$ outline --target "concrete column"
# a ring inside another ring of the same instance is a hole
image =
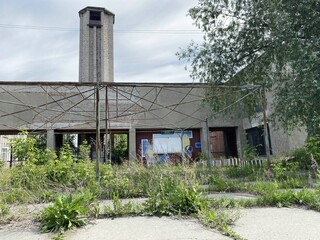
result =
[[[238,126],[236,129],[236,135],[237,147],[238,157],[241,159],[243,159],[243,148],[246,144],[246,136],[245,131],[242,126]]]
[[[57,150],[56,149],[56,145],[55,136],[54,130],[47,130],[47,148],[53,151]]]
[[[207,127],[206,122],[202,122],[201,125],[200,135],[201,143],[201,151],[207,158],[208,154],[208,144]]]
[[[136,160],[137,156],[136,158],[136,129],[134,128],[130,128],[129,131],[129,161],[134,160]]]

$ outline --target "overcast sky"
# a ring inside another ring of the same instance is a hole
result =
[[[188,9],[197,4],[197,0],[111,0],[107,1],[97,0],[30,0],[26,1],[16,0],[0,0],[0,80],[13,81],[78,81],[79,35],[79,18],[78,11],[87,6],[94,6],[103,7],[114,13],[116,17],[114,28],[115,32],[114,38],[115,64],[115,81],[130,82],[192,82],[188,73],[184,68],[186,62],[180,62],[175,54],[180,48],[184,48],[193,40],[197,42],[201,41],[202,35],[195,31],[196,29],[187,13]],[[145,33],[136,33],[141,30],[175,30],[172,35],[167,32]],[[191,30],[184,34],[178,30]]]

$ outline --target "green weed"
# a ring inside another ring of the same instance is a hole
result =
[[[94,200],[92,196],[82,195],[75,196],[69,195],[65,196],[63,195],[58,197],[55,203],[41,211],[38,220],[41,222],[40,229],[41,232],[62,232],[69,229],[76,227],[80,227],[85,225],[87,221],[87,215],[89,212],[89,206]]]
[[[117,195],[114,195],[113,198],[113,208],[109,207],[111,206],[106,205],[104,209],[104,212],[107,217],[111,217],[127,215],[139,215],[143,214],[144,210],[142,204],[137,204],[131,201],[130,201],[127,203],[123,204],[122,202]]]
[[[153,187],[149,193],[149,197],[145,205],[145,209],[149,214],[160,215],[181,215],[179,214],[189,215],[205,209],[207,204],[207,199],[203,197],[198,186],[190,186],[186,185],[184,181],[178,179],[173,177],[164,177],[160,178],[158,184]]]

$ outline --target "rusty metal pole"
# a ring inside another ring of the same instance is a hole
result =
[[[100,136],[100,106],[99,87],[99,82],[97,82],[96,89],[96,181],[100,181],[100,153],[101,149]]]
[[[264,139],[266,156],[267,160],[268,174],[268,178],[272,177],[271,176],[271,159],[270,152],[269,137],[267,123],[267,117],[266,112],[267,102],[265,90],[264,84],[260,89],[260,94],[262,106],[263,114],[264,132]]]
[[[110,163],[108,157],[108,117],[109,119],[108,112],[108,88],[106,85],[105,92],[105,144],[104,142],[105,146],[105,150],[104,155],[105,161],[108,165]]]

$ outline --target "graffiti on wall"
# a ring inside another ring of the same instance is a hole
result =
[[[190,160],[192,157],[193,148],[190,143],[190,133],[191,131],[187,131],[180,134],[177,133],[173,134],[153,134],[153,140],[143,139],[142,138],[140,147],[141,151],[141,157],[145,159],[147,165],[160,164],[174,164],[181,163],[183,158],[186,160]]]

